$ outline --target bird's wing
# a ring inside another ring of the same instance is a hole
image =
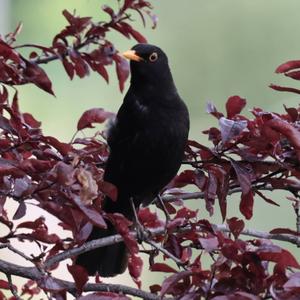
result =
[[[131,94],[130,97],[126,96],[123,103],[120,108],[116,117],[115,121],[109,129],[107,141],[111,151],[107,164],[104,179],[112,183],[117,184],[123,179],[128,166],[133,160],[138,148],[142,147],[140,139],[143,131],[145,112],[141,110],[141,108],[136,98]]]

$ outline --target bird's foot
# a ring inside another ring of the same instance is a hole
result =
[[[138,221],[139,222],[136,222],[135,226],[137,237],[137,242],[141,244],[143,242],[148,240],[151,235],[151,232],[147,229]]]
[[[137,238],[138,243],[142,243],[142,242],[147,240],[151,234],[149,230],[144,227],[140,222],[138,218],[137,212],[134,203],[133,198],[130,198],[130,202],[132,207],[134,218],[134,226],[136,230]]]

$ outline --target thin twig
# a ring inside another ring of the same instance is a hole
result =
[[[12,282],[12,278],[10,273],[9,275],[8,272],[6,275],[9,285],[10,290],[12,294],[17,300],[21,300],[21,299],[18,294],[16,289],[15,288],[15,287]]]
[[[3,243],[5,244],[0,244],[0,249],[6,248],[22,257],[26,260],[31,262],[32,263],[33,263],[33,259],[22,252],[15,248],[9,243]]]
[[[184,268],[186,271],[187,269],[184,263],[179,259],[167,250],[159,245],[159,244],[154,242],[150,240],[145,240],[144,242],[152,246],[174,261],[178,266]]]

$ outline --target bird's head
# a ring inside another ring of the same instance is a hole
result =
[[[165,53],[158,47],[153,45],[147,44],[136,44],[132,49],[125,52],[123,54],[124,57],[130,60],[130,67],[131,71],[132,83],[142,84],[143,83],[155,85],[166,81],[173,82],[172,76],[168,64],[168,59]]]

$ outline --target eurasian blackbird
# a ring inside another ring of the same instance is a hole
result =
[[[156,197],[162,188],[167,185],[176,174],[182,162],[185,147],[187,143],[189,128],[189,114],[186,106],[178,94],[170,71],[166,54],[157,46],[146,44],[138,44],[122,55],[130,60],[131,82],[129,89],[118,112],[115,120],[108,133],[108,144],[110,148],[110,153],[105,170],[104,180],[115,185],[118,190],[118,197],[116,202],[106,197],[103,207],[104,211],[111,213],[119,212],[132,221],[134,216],[130,200],[131,198],[137,210],[140,205],[146,206],[150,204]],[[86,268],[90,276],[98,272],[99,276],[108,277],[123,273],[127,266],[127,251],[124,243],[120,243],[87,252],[82,254],[77,257],[76,263]],[[107,229],[94,228],[88,240],[96,239],[116,234],[116,230],[109,222]]]

